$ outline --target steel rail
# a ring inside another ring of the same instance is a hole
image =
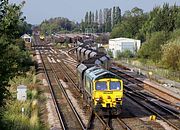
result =
[[[69,81],[71,82],[78,92],[80,92],[80,90],[73,79],[71,77],[67,72],[63,66],[64,66],[68,69],[66,64],[65,63],[61,61],[62,62],[58,63],[61,67],[63,71],[62,72]]]
[[[145,101],[157,106],[167,112],[171,114],[175,117],[179,119],[180,119],[180,116],[175,113],[172,111],[161,105],[154,102],[154,100],[151,100],[147,98],[147,97],[142,94],[144,93],[139,93],[133,90],[130,91],[134,92],[130,94],[134,94],[132,95],[136,96],[144,100]],[[130,89],[129,87],[128,89]],[[155,100],[156,100],[156,99],[155,98]],[[158,101],[158,100],[157,99],[157,101]]]
[[[134,100],[134,96],[135,95],[131,96],[131,93],[125,93],[125,95],[135,102],[141,106],[145,108],[149,111],[157,116],[164,121],[169,125],[173,127],[174,129],[179,130],[179,128],[175,125],[166,119],[157,112],[151,108],[150,108],[142,103],[138,101],[135,99]]]
[[[66,67],[69,71],[70,70],[71,73],[75,76],[76,76],[76,73],[66,65],[63,60],[60,59],[60,61],[61,61],[63,65],[64,63]],[[56,58],[60,58],[55,55],[54,56]],[[58,64],[60,64],[59,61]]]
[[[104,126],[103,130],[110,130],[111,129],[109,125],[109,121],[107,122],[106,123],[102,117],[101,117],[96,113],[94,113],[95,115],[101,122]]]
[[[74,107],[73,104],[69,98],[67,93],[65,89],[61,83],[59,81],[58,84],[58,85],[62,91],[65,97],[69,104],[77,119],[80,125],[83,130],[86,129],[86,128],[83,122],[78,114],[78,113]],[[58,81],[59,79],[55,71],[54,70],[54,69],[50,63],[49,63],[53,72],[55,77],[57,80]]]
[[[117,119],[118,121],[124,129],[128,130],[132,130],[122,119],[118,118]]]
[[[57,114],[62,128],[63,130],[67,130],[66,129],[64,122],[62,118],[62,115],[60,110],[58,106],[57,100],[56,100],[54,92],[52,88],[52,83],[51,85],[50,79],[48,74],[47,69],[46,67],[43,59],[40,51],[39,50],[40,49],[38,49],[40,56],[42,63],[45,75],[45,76],[47,80],[50,92],[52,97],[53,103],[54,103]]]
[[[115,70],[117,71],[116,74],[120,76],[121,77],[123,77],[119,74],[117,73],[120,73],[127,76],[128,77],[132,78],[138,82],[142,83],[143,85],[144,83],[143,88],[145,89],[156,95],[161,98],[165,100],[171,102],[169,100],[170,98],[172,102],[173,101],[175,100],[176,102],[180,102],[180,99],[177,97],[164,91],[157,88],[153,86],[143,82],[143,81],[140,80],[130,75],[118,70],[114,68],[112,68],[112,73],[114,69]],[[124,80],[130,81],[128,82],[134,83],[138,86],[142,88],[142,86],[138,84],[136,84],[136,82],[131,81],[131,80],[127,78]],[[158,93],[162,94],[160,95],[156,93]],[[158,92],[153,92],[156,91]],[[161,96],[162,95],[164,96]]]

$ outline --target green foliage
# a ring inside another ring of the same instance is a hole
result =
[[[74,30],[72,29],[75,29],[76,24],[68,19],[66,18],[60,17],[56,17],[58,18],[52,18],[48,20],[43,21],[40,25],[40,28],[43,34],[49,35],[53,33],[62,32],[60,31],[65,31],[69,32]]]
[[[165,3],[162,8],[160,7],[156,7],[150,12],[149,17],[145,24],[143,26],[141,31],[145,33],[146,34],[150,34],[157,31],[163,31],[168,32],[173,31],[176,27],[180,26],[175,24],[178,24],[177,17],[179,13],[178,12],[178,6],[174,5],[175,6],[169,6],[169,4]]]
[[[113,54],[111,50],[108,50],[107,53],[112,59],[113,55]]]
[[[130,21],[122,21],[122,23],[118,24],[112,31],[110,37],[111,38],[125,37],[129,38],[133,37],[132,34],[132,27],[130,25]]]
[[[156,62],[158,62],[161,58],[161,45],[165,44],[168,38],[165,32],[154,32],[156,33],[152,33],[150,37],[147,40],[142,46],[140,50],[138,51],[138,55],[140,58],[151,59]]]
[[[0,54],[1,52],[0,57],[0,107],[4,104],[5,100],[3,100],[9,96],[9,93],[7,89],[7,88],[9,80],[17,74],[27,69],[26,65],[27,61],[30,61],[29,54],[23,50],[20,50],[25,47],[21,44],[19,44],[19,41],[15,40],[18,38],[20,38],[22,31],[20,25],[24,22],[24,18],[22,18],[22,14],[21,9],[23,7],[23,3],[19,5],[14,4],[10,4],[9,5],[8,0],[3,0],[1,4],[0,5]],[[18,42],[18,43],[17,45],[16,42]]]
[[[125,50],[123,53],[123,57],[126,58],[131,58],[135,55],[129,50]]]
[[[177,10],[177,17],[175,19],[175,27],[176,29],[180,28],[180,6]]]
[[[104,8],[102,12],[102,9],[99,10],[99,14],[97,10],[96,9],[95,15],[94,17],[94,13],[92,11],[88,12],[86,12],[85,16],[84,21],[81,22],[81,26],[80,26],[82,31],[87,33],[86,31],[87,29],[91,29],[96,33],[111,32],[113,26],[114,26],[120,22],[121,20],[121,9],[118,7],[113,6],[113,10],[112,12],[112,8]]]
[[[35,73],[31,73],[30,72],[26,73],[22,75],[13,77],[9,82],[10,85],[11,83],[11,87],[12,87],[16,88],[18,85],[23,84],[27,86],[28,86],[28,84],[30,89],[34,88],[34,86],[37,82],[36,76]]]
[[[166,44],[162,46],[162,61],[163,65],[167,68],[170,68],[174,70],[180,70],[180,38],[179,38],[175,40],[171,42],[171,41]]]
[[[143,10],[136,7],[134,8],[130,11],[126,11],[124,15],[123,16],[122,21],[114,27],[111,33],[110,37],[113,38],[121,37],[134,38],[142,38],[142,39],[139,40],[143,40],[143,39],[142,33],[139,32],[139,31],[143,25],[145,21],[147,18],[146,14],[143,14]]]
[[[130,58],[134,57],[134,55],[130,50],[126,50],[122,52],[118,51],[117,50],[116,55],[117,59],[119,59],[119,60],[123,58]]]
[[[116,51],[116,55],[115,53],[117,59],[119,59],[120,60],[123,56],[121,52],[120,51]]]
[[[173,41],[177,39],[179,39],[180,33],[180,28],[175,30],[171,33],[170,34],[171,41]]]
[[[31,73],[35,71],[33,70],[26,72],[26,75],[22,74],[19,76],[14,77],[9,83],[11,85],[10,89],[11,93],[13,93],[15,94],[14,98],[12,98],[9,100],[7,100],[7,104],[3,107],[1,107],[0,112],[1,117],[0,124],[0,129],[17,130],[24,130],[22,129],[31,130],[37,130],[42,129],[42,128],[39,121],[38,112],[38,103],[37,99],[38,97],[38,93],[36,89],[34,89],[35,83],[37,83],[35,73]],[[27,100],[23,102],[19,101],[16,100],[16,95],[17,95],[16,91],[17,87],[19,84],[23,84],[27,86],[28,86],[27,96]],[[22,114],[22,108],[24,108],[24,112]]]
[[[29,100],[25,102],[13,101],[9,102],[4,108],[0,110],[0,112],[2,116],[0,129],[15,130],[25,130],[23,129],[30,130],[37,130],[41,129],[41,124],[40,126],[38,115],[38,110],[36,105],[36,109],[33,105],[32,107],[32,103],[34,100],[31,101]],[[22,108],[24,108],[24,112],[22,114]]]

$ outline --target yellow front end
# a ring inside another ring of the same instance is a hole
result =
[[[116,105],[121,106],[122,106],[123,89],[123,84],[122,80],[121,80],[114,78],[104,78],[106,79],[102,79],[94,81],[94,87],[93,91],[94,90],[92,94],[94,103],[94,106],[100,105],[104,108],[115,108],[118,106]],[[98,89],[98,83],[100,87]],[[104,84],[104,89],[103,87]],[[105,87],[106,84],[106,89]]]

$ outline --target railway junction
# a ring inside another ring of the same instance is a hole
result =
[[[48,84],[46,87],[47,93],[49,93],[53,104],[51,106],[54,110],[53,114],[57,121],[52,124],[52,128],[61,129],[65,130],[66,129],[99,129],[106,130],[104,129],[121,130],[121,129],[128,130],[147,130],[151,129],[158,130],[180,130],[180,98],[178,93],[158,85],[151,81],[146,77],[133,72],[127,68],[126,69],[119,65],[115,63],[111,65],[110,71],[114,73],[120,77],[123,81],[124,85],[124,96],[122,106],[122,113],[117,116],[110,115],[106,116],[99,115],[95,112],[94,112],[90,106],[86,105],[84,99],[83,101],[81,90],[79,89],[76,68],[78,64],[76,57],[76,53],[68,53],[69,49],[59,49],[45,43],[45,41],[40,40],[38,36],[35,36],[33,48],[36,53],[36,57],[40,57],[37,60],[38,66],[38,70],[41,70],[43,73],[43,78]]]

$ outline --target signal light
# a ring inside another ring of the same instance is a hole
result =
[[[116,98],[116,101],[121,101],[121,98]]]
[[[102,101],[102,97],[98,98],[94,99],[97,101]]]

